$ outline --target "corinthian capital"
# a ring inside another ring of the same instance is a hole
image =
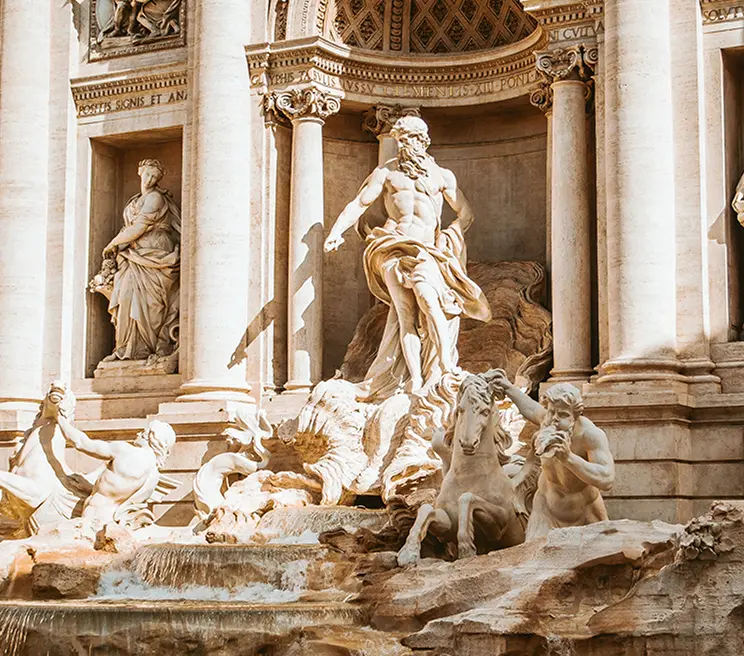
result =
[[[591,79],[598,60],[598,50],[596,46],[577,45],[564,48],[545,51],[536,53],[536,68],[544,76],[547,81],[551,83],[563,80],[577,80],[585,82]]]
[[[404,107],[399,104],[394,105],[376,105],[363,114],[363,128],[376,136],[389,132],[397,120],[405,116],[415,116],[420,118],[420,109],[411,107]]]
[[[291,120],[311,117],[324,119],[340,110],[341,102],[339,97],[333,94],[313,86],[278,92],[272,92],[267,101],[266,110],[282,113]]]

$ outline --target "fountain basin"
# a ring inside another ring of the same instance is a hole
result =
[[[283,640],[298,627],[359,626],[366,623],[366,612],[361,606],[345,603],[252,604],[235,602],[163,601],[113,602],[88,600],[83,602],[61,601],[52,602],[14,601],[0,602],[0,644],[3,656],[37,656],[42,653],[57,656],[78,656],[82,653],[140,656],[159,654],[191,654],[229,656],[253,656]]]

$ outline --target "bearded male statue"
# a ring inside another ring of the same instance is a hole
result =
[[[472,208],[458,187],[454,173],[439,166],[427,152],[430,142],[426,123],[416,116],[405,116],[397,121],[390,133],[399,145],[398,155],[373,171],[363,184],[355,199],[348,204],[336,221],[325,242],[325,252],[335,251],[344,241],[343,234],[359,222],[363,214],[381,196],[388,216],[385,224],[368,232],[364,257],[365,272],[371,292],[389,307],[387,321],[379,350],[360,388],[361,396],[373,401],[387,398],[400,391],[424,395],[446,374],[457,373],[457,342],[460,318],[467,317],[487,321],[491,318],[490,307],[481,289],[467,276],[464,234],[474,220]],[[448,228],[442,230],[441,215],[445,200],[453,208],[457,217]]]
[[[534,436],[530,456],[518,479],[523,480],[530,479],[539,462],[539,477],[526,532],[526,541],[543,537],[552,529],[586,525],[609,519],[601,492],[611,490],[615,475],[614,461],[606,434],[583,414],[584,408],[583,400],[578,388],[568,383],[559,383],[548,388],[542,396],[542,404],[537,402],[511,383],[503,372],[497,372],[490,382],[502,390],[527,420],[540,426]]]

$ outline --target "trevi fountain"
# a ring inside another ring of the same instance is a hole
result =
[[[744,4],[738,0],[56,0],[0,3],[0,652],[8,656],[737,656],[744,653]]]

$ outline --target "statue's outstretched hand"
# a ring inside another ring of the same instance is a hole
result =
[[[324,244],[324,248],[325,252],[332,252],[337,250],[345,241],[343,237],[339,235],[334,235],[332,232],[326,239]]]

